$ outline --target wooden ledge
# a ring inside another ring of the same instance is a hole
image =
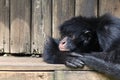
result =
[[[43,62],[42,58],[23,57],[0,57],[0,76],[1,74],[0,80],[4,80],[2,79],[9,80],[17,80],[15,79],[24,80],[28,80],[30,78],[32,80],[40,80],[38,79],[43,80],[43,79],[46,80],[75,80],[73,79],[80,80],[112,80],[114,79],[110,79],[105,76],[104,75],[91,70],[89,68],[85,67],[82,69],[74,69],[76,70],[68,68],[66,66],[58,64],[48,64],[44,62]],[[72,70],[74,71],[71,71]],[[31,76],[33,77],[30,77]]]
[[[0,71],[2,71],[7,70],[5,71],[10,70],[70,70],[72,69],[68,68],[65,66],[61,64],[48,64],[44,62],[43,62],[42,58],[38,58],[26,57],[0,57]],[[89,68],[85,67],[82,69],[79,70],[91,70]]]

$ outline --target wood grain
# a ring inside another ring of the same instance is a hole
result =
[[[3,70],[7,70],[14,71],[19,70],[20,72],[20,70],[22,71],[26,71],[39,70],[37,71],[42,70],[72,70],[69,68],[65,67],[65,65],[59,64],[48,64],[44,62],[42,58],[38,58],[26,57],[0,57],[0,71]],[[80,70],[92,70],[86,67],[82,68],[84,69],[77,69]]]
[[[54,72],[2,72],[4,71],[0,72],[0,80],[53,80],[53,76],[54,78],[53,73]]]
[[[99,73],[97,73],[93,71],[55,71],[55,80],[114,80],[112,79],[111,79]]]
[[[9,0],[0,0],[0,53],[3,52],[9,53]]]
[[[53,11],[52,17],[53,21],[52,23],[53,25],[52,28],[53,26],[52,31],[53,35],[51,35],[55,38],[58,38],[59,36],[58,26],[60,26],[60,23],[61,25],[64,21],[69,19],[74,16],[74,10],[75,0],[53,0],[53,9],[52,7]]]
[[[102,15],[106,13],[109,13],[120,18],[120,0],[99,0],[99,15]]]
[[[10,15],[11,13],[10,18],[11,16],[10,21],[10,27],[11,25],[10,31],[11,29],[10,34],[10,41],[11,39],[10,44],[10,49],[11,53],[30,53],[30,0],[11,0],[10,4],[11,2],[10,8],[11,6],[10,11],[11,9],[10,13],[11,11]]]
[[[47,80],[48,80],[49,76],[51,80],[51,78],[55,77],[54,78],[54,80],[75,80],[73,79],[78,80],[110,80],[109,78],[108,78],[102,74],[99,73],[94,71],[91,69],[85,66],[83,69],[73,69],[63,66],[65,65],[59,64],[48,64],[44,62],[43,61],[41,58],[19,57],[0,57],[0,80],[18,80],[22,78],[24,78],[21,80],[26,80],[26,79],[28,80],[31,75],[31,80],[33,80],[37,78],[39,80],[38,78],[38,74],[39,76],[40,74],[43,79],[44,80],[44,76],[43,78],[42,75],[47,76],[47,79],[45,77],[45,80]],[[54,76],[53,74],[53,73],[50,72],[54,72]],[[8,78],[9,76],[10,78],[10,79]],[[51,76],[52,74],[52,77]],[[111,79],[112,80],[114,79]]]
[[[46,41],[47,36],[51,36],[51,24],[52,26],[51,21],[51,12],[52,14],[51,9],[51,0],[33,0],[32,3],[33,7],[32,8],[32,53],[36,53],[38,54],[43,52],[43,47],[45,39]]]
[[[81,15],[86,17],[97,16],[97,0],[76,0],[75,7],[75,15],[77,16]]]

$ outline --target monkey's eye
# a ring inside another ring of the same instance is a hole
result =
[[[73,35],[71,34],[67,35],[72,38]]]
[[[66,37],[66,35],[61,35],[61,39],[62,38]]]
[[[68,35],[73,41],[75,39],[75,35],[74,34],[70,34]]]

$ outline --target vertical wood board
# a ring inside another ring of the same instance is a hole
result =
[[[32,53],[42,53],[43,51],[42,52],[44,44],[44,43],[47,37],[47,36],[51,36],[51,12],[52,14],[51,9],[51,0],[33,0],[32,3]]]
[[[0,0],[0,53],[4,51],[5,52],[9,53],[9,0]]]
[[[11,13],[10,18],[10,27],[11,25],[10,30],[11,30],[10,33],[10,47],[11,53],[30,53],[30,0],[11,0],[10,9],[11,10],[10,13],[11,11],[10,15]]]
[[[120,0],[99,0],[99,14],[100,16],[106,13],[109,13],[120,18]]]
[[[97,0],[76,0],[75,7],[75,15],[77,16],[81,15],[86,17],[97,16]]]
[[[74,10],[75,4],[75,0],[53,0],[53,4],[52,9],[53,10],[52,17],[53,20],[52,25],[52,34],[54,35],[51,35],[55,38],[58,38],[59,36],[58,25],[59,27],[61,23],[62,24],[64,21],[69,19],[74,16]]]

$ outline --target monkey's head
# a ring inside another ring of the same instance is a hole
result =
[[[59,45],[59,50],[62,51],[73,51],[78,48],[83,48],[83,47],[88,45],[92,39],[93,34],[92,33],[91,29],[89,29],[90,24],[89,26],[89,24],[85,22],[80,20],[81,19],[75,18],[72,19],[67,21],[63,23],[64,24],[60,26],[59,29],[61,35],[61,39]]]

